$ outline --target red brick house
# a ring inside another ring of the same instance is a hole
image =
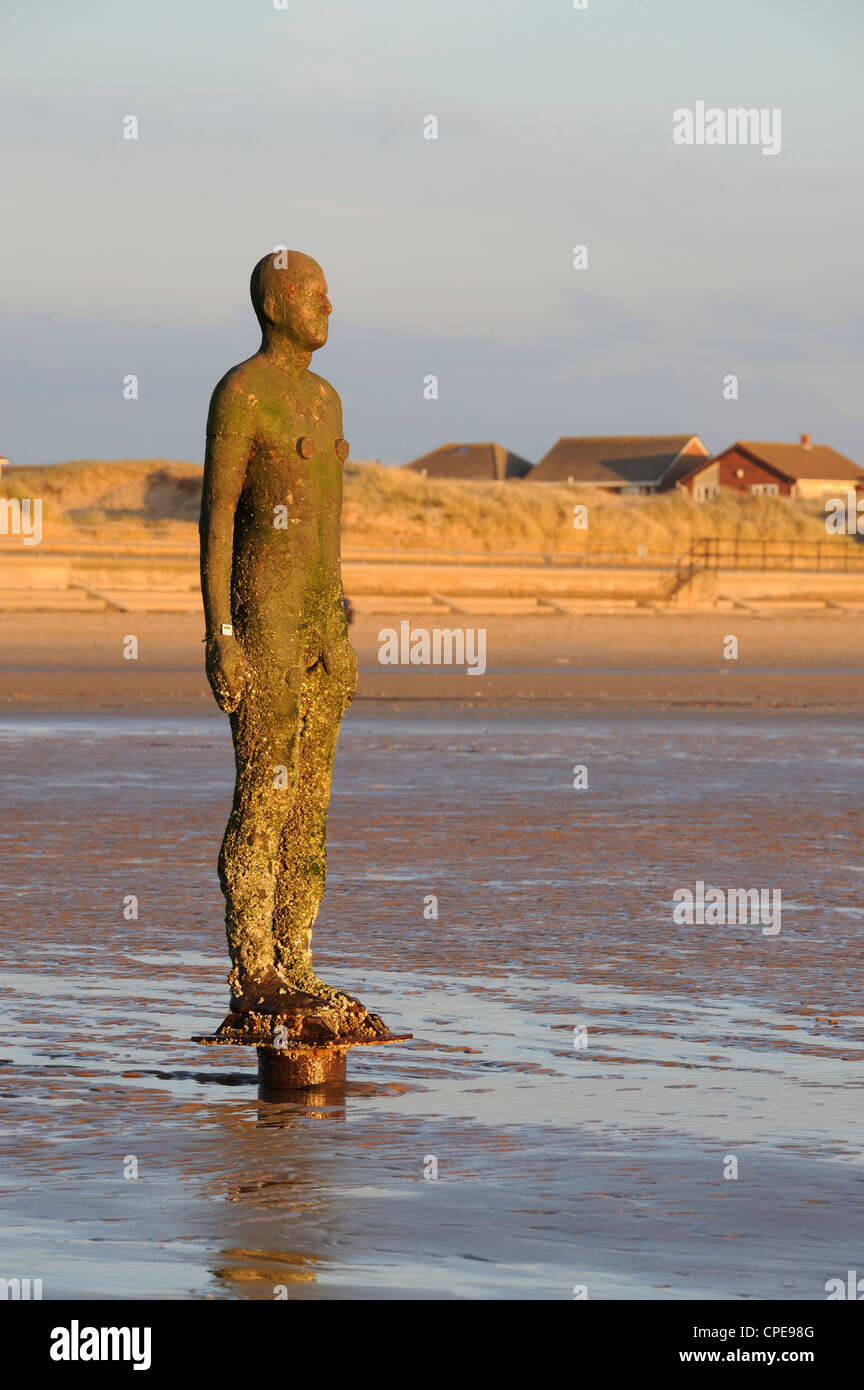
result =
[[[864,471],[852,461],[828,446],[811,444],[809,435],[803,434],[799,444],[739,441],[714,457],[699,463],[677,482],[677,486],[687,491],[698,501],[709,500],[722,486],[741,492],[821,500],[826,495],[843,494],[851,488],[864,487]]]

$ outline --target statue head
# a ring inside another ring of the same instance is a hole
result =
[[[315,260],[300,252],[279,249],[260,260],[252,272],[250,289],[253,306],[264,335],[275,328],[282,330],[297,347],[311,353],[326,343],[328,334],[328,318],[332,310],[323,271]]]

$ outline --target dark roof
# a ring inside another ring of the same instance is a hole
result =
[[[531,472],[529,481],[546,482],[566,481],[570,476],[576,484],[610,486],[643,485],[657,485],[687,445],[694,440],[701,445],[697,435],[675,436],[599,437],[562,437]]]
[[[864,481],[864,471],[858,465],[829,446],[747,441],[740,441],[723,451],[724,455],[734,449],[744,451],[757,461],[790,479],[841,480]]]
[[[524,477],[533,469],[530,462],[495,443],[448,443],[404,465],[408,469],[432,477],[468,480],[504,480]]]

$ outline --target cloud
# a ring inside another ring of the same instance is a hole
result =
[[[580,337],[511,342],[479,334],[468,337],[425,334],[334,320],[329,345],[315,356],[313,366],[339,389],[352,455],[402,463],[447,440],[495,440],[536,461],[561,434],[700,433],[710,447],[719,448],[738,437],[794,439],[802,429],[858,459],[861,453],[855,377],[845,376],[838,392],[832,367],[803,364],[793,372],[741,362],[727,340],[706,334],[702,353],[689,338],[607,305],[593,304],[591,324]],[[241,322],[206,326],[146,325],[79,319],[26,318],[11,322],[0,346],[0,408],[6,429],[0,447],[16,462],[44,462],[76,457],[162,457],[202,460],[207,406],[212,388],[230,366],[256,351],[258,339],[250,311]],[[737,403],[722,399],[722,379],[727,370],[740,374],[741,394]],[[129,372],[139,376],[139,400],[122,400],[122,377]],[[423,378],[431,372],[439,377],[439,400],[423,399]],[[615,349],[628,335],[642,334],[631,353]]]

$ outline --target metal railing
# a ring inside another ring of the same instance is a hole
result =
[[[673,548],[606,546],[597,546],[586,543],[578,547],[510,548],[501,546],[480,548],[462,545],[447,547],[424,545],[361,546],[343,543],[342,560],[349,563],[403,564],[414,563],[468,566],[565,567],[615,567],[668,569],[675,566],[680,552]]]
[[[795,539],[784,540],[701,537],[692,541],[688,550],[677,562],[677,570],[770,570],[832,572],[864,572],[864,545],[846,543],[843,537],[818,541]]]
[[[457,565],[461,566],[570,567],[626,567],[668,569],[675,566],[680,551],[671,548],[608,546],[595,546],[587,542],[577,547],[548,547],[533,549],[504,547],[440,546],[421,544],[393,544],[389,546],[365,546],[345,542],[342,547],[342,559],[348,563]],[[21,538],[0,536],[0,555],[33,554],[79,559],[128,559],[199,561],[199,547],[172,541],[45,539],[37,546],[25,545]]]
[[[864,572],[864,545],[839,535],[824,541],[743,539],[739,537],[701,537],[693,539],[686,550],[640,544],[636,546],[596,545],[587,540],[578,546],[529,548],[452,546],[446,547],[417,543],[386,546],[366,546],[344,542],[341,556],[346,563],[409,564],[536,568],[564,567],[654,569],[674,572],[679,579],[700,570],[739,569],[809,570],[819,572]],[[80,560],[100,559],[199,562],[198,546],[181,541],[161,540],[44,539],[38,546],[25,545],[20,537],[0,535],[0,555],[60,556]]]

